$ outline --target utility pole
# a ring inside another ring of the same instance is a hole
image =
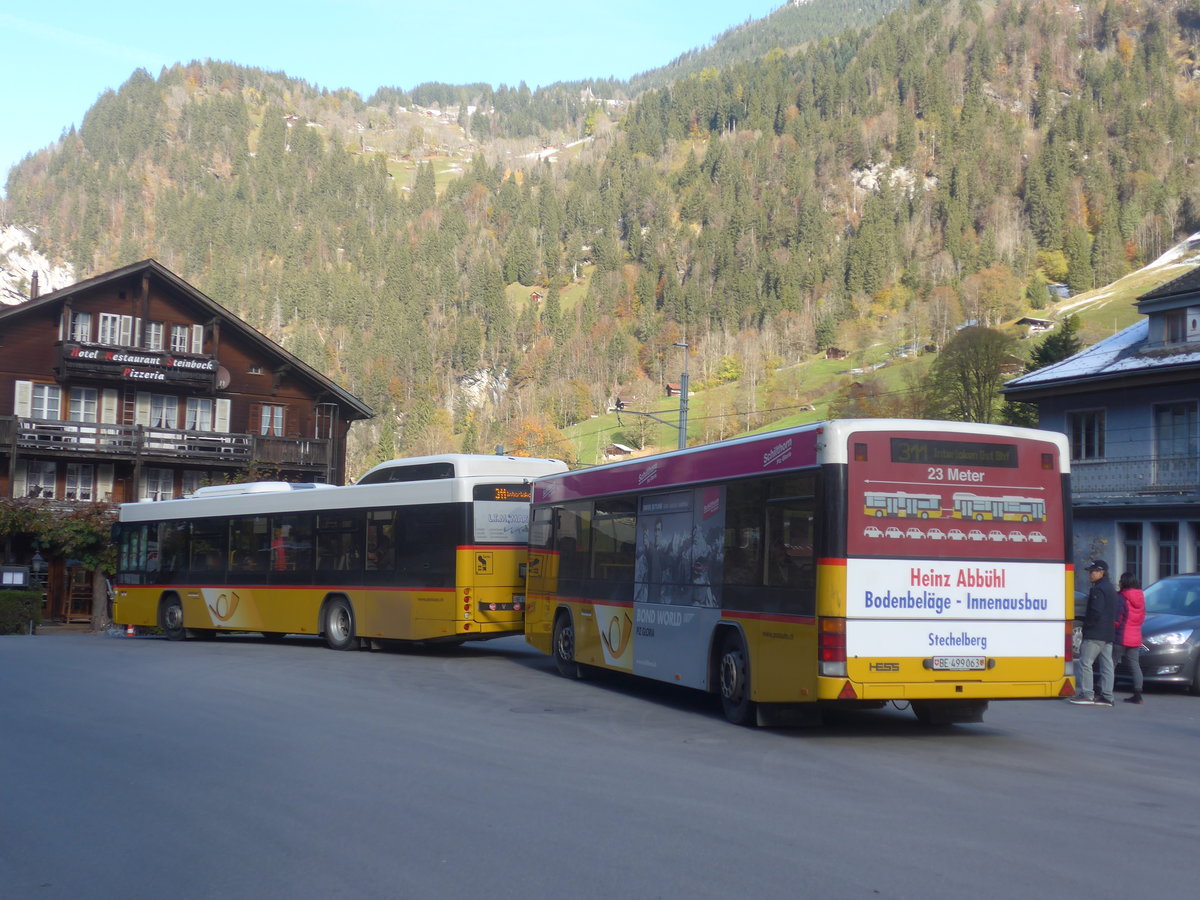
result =
[[[689,387],[688,355],[689,351],[689,344],[685,342],[675,342],[674,346],[684,348],[683,369],[681,375],[679,409],[678,440],[678,449],[683,450],[687,445],[687,430]]]

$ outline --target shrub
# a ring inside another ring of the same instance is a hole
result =
[[[42,593],[38,591],[0,590],[0,635],[9,634],[23,634],[28,633],[31,620],[35,625],[41,622]]]

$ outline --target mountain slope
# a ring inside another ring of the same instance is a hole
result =
[[[176,67],[154,79],[142,72],[97,102],[77,132],[14,169],[7,186],[13,217],[37,227],[42,250],[73,262],[82,276],[152,255],[384,412],[360,437],[357,463],[398,452],[504,447],[566,457],[578,452],[561,431],[607,409],[616,395],[655,398],[680,369],[680,342],[687,342],[693,386],[728,398],[697,438],[710,439],[780,418],[815,399],[791,374],[826,348],[840,348],[855,362],[908,345],[939,347],[965,319],[998,324],[1050,302],[1045,282],[1068,282],[1077,293],[1114,281],[1200,227],[1200,180],[1195,177],[1200,110],[1192,60],[1196,25],[1175,3],[925,2],[906,5],[874,27],[699,73],[642,93],[634,104],[615,97],[583,98],[571,146],[491,135],[501,115],[490,108],[415,108],[390,95],[367,102],[349,92],[328,93],[277,74],[212,62]],[[516,91],[504,101],[534,121],[535,100]]]

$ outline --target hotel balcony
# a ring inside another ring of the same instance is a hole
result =
[[[89,457],[158,463],[183,461],[200,466],[243,468],[253,463],[295,470],[308,470],[311,475],[324,474],[330,465],[330,441],[323,439],[291,438],[248,434],[224,433],[98,423],[84,423],[9,417],[0,417],[0,452],[27,457],[84,459]]]

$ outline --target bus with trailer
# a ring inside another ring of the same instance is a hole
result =
[[[378,641],[460,642],[520,634],[523,628],[524,584],[531,483],[535,477],[567,471],[565,463],[549,459],[453,454],[383,462],[350,486],[264,482],[206,487],[183,499],[122,504],[114,536],[118,550],[113,619],[122,626],[159,627],[168,638],[211,637],[222,632],[259,632],[272,639],[288,634],[323,635],[327,646],[344,651]]]
[[[747,724],[804,723],[832,706],[907,704],[924,723],[978,722],[992,699],[1061,697],[1072,693],[1069,455],[1064,435],[1037,430],[942,421],[844,420],[816,424],[539,478],[534,482],[525,632],[528,643],[552,656],[560,673],[579,678],[594,666],[716,693],[729,721]],[[1038,527],[1047,540],[1034,542],[1022,517],[995,517],[985,538],[946,539],[945,519],[909,519],[910,527],[881,529],[866,496],[880,491],[938,497],[939,508],[953,510],[952,495],[965,483],[978,496],[1039,498]]]

